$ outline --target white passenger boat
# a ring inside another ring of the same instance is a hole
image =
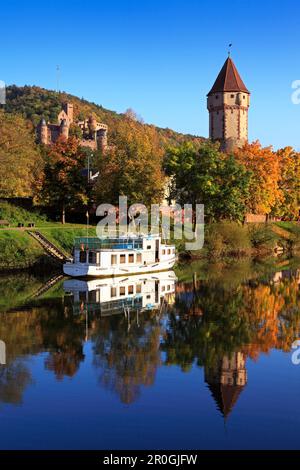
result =
[[[123,236],[116,238],[105,238],[101,239],[88,237],[75,239],[73,260],[64,264],[63,269],[65,274],[72,277],[100,277],[119,276],[155,272],[169,270],[174,266],[176,259],[176,247],[162,243],[160,235],[149,235],[147,236]]]
[[[151,274],[136,275],[124,277],[95,279],[86,281],[78,279],[69,279],[64,282],[64,287],[65,293],[72,296],[74,312],[79,314],[85,312],[101,314],[101,316],[106,316],[122,314],[126,310],[143,312],[151,310],[160,309],[163,303],[171,305],[175,302],[175,292],[177,277],[173,271],[168,271]]]

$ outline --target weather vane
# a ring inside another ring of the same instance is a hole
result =
[[[228,57],[230,57],[233,44],[231,42],[228,47]]]

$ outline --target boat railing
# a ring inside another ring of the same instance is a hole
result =
[[[83,250],[110,250],[108,249],[117,250],[141,250],[143,247],[143,240],[138,238],[136,239],[103,239],[87,237],[79,237],[75,239],[75,249]]]

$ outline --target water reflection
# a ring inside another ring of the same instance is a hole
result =
[[[240,395],[247,383],[246,357],[247,357],[245,353],[239,351],[233,353],[229,356],[225,356],[218,361],[216,363],[214,367],[205,367],[205,380],[217,405],[219,410],[226,419],[233,409]]]
[[[89,344],[91,348],[91,365],[97,376],[98,386],[115,394],[122,403],[132,404],[142,395],[143,387],[155,386],[158,370],[171,366],[179,366],[183,372],[189,372],[195,365],[204,369],[205,381],[218,409],[224,417],[228,417],[236,405],[240,395],[247,385],[247,360],[257,360],[261,354],[269,353],[273,349],[289,351],[294,340],[299,337],[300,323],[300,270],[279,272],[232,285],[222,282],[221,275],[215,280],[204,280],[196,276],[188,282],[178,282],[173,272],[113,279],[85,281],[77,280],[65,280],[62,284],[55,286],[41,298],[28,301],[20,308],[0,313],[0,337],[6,346],[6,365],[0,365],[0,403],[20,404],[25,390],[34,382],[29,358],[43,354],[44,370],[52,373],[57,381],[74,378],[82,367],[86,367],[85,345]],[[44,292],[35,283],[33,291]]]
[[[133,311],[137,313],[151,310],[160,309],[166,303],[173,303],[175,299],[175,285],[176,277],[174,271],[170,271],[151,275],[141,275],[125,277],[100,279],[85,281],[74,279],[68,280],[64,282],[64,290],[72,296],[73,300],[73,310],[75,314],[86,312],[102,316],[100,317],[124,314],[130,321],[130,312]]]
[[[257,360],[262,353],[267,354],[273,349],[278,349],[286,352],[290,351],[294,339],[299,337],[300,327],[300,270],[277,272],[262,280],[253,280],[230,289],[221,282],[179,283],[174,307],[169,316],[169,323],[162,346],[166,354],[166,365],[179,365],[185,372],[189,371],[194,363],[204,368],[206,382],[220,412],[225,418],[231,413],[240,395],[247,383],[247,373],[246,364],[247,358]]]
[[[135,401],[139,396],[141,387],[153,385],[157,369],[161,364],[160,354],[161,316],[169,306],[175,302],[175,287],[176,277],[173,271],[151,275],[143,275],[119,278],[89,281],[68,280],[64,284],[65,291],[71,295],[74,314],[86,314],[86,339],[90,336],[93,346],[94,359],[93,364],[98,373],[100,384],[118,395],[123,403],[129,404]]]

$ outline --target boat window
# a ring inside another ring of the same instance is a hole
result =
[[[129,263],[134,263],[134,254],[129,254]]]
[[[111,265],[116,265],[117,263],[117,255],[111,255]]]
[[[164,248],[162,251],[162,255],[165,255],[166,254],[166,250]]]
[[[91,302],[96,303],[97,301],[97,295],[98,291],[96,290],[92,291],[91,290],[88,294],[88,301]]]
[[[80,291],[79,294],[79,300],[85,302],[86,300],[86,291]]]
[[[96,264],[97,261],[96,256],[96,252],[90,251],[89,254],[89,263],[92,264]]]
[[[175,254],[175,249],[172,250],[173,254]]]
[[[149,293],[147,296],[147,299],[151,299],[151,295]]]
[[[166,289],[165,286],[162,286],[162,292],[165,292]]]
[[[125,264],[126,262],[126,255],[120,255],[120,264]]]
[[[128,294],[134,294],[134,286],[129,286],[128,289]]]
[[[136,261],[137,263],[141,263],[142,261],[142,253],[141,255],[140,253],[136,255]]]
[[[120,296],[125,296],[126,292],[126,288],[123,286],[121,287],[120,288]]]
[[[82,251],[81,250],[79,259],[80,263],[86,263],[87,254],[86,251]]]
[[[114,287],[112,287],[111,290],[111,298],[113,298],[117,296],[117,289]]]
[[[139,283],[136,287],[136,293],[138,294],[142,292],[142,285],[140,284]]]
[[[150,250],[152,248],[151,245],[148,245],[147,248],[147,250]]]
[[[168,255],[172,254],[171,253],[171,249],[168,249]]]

